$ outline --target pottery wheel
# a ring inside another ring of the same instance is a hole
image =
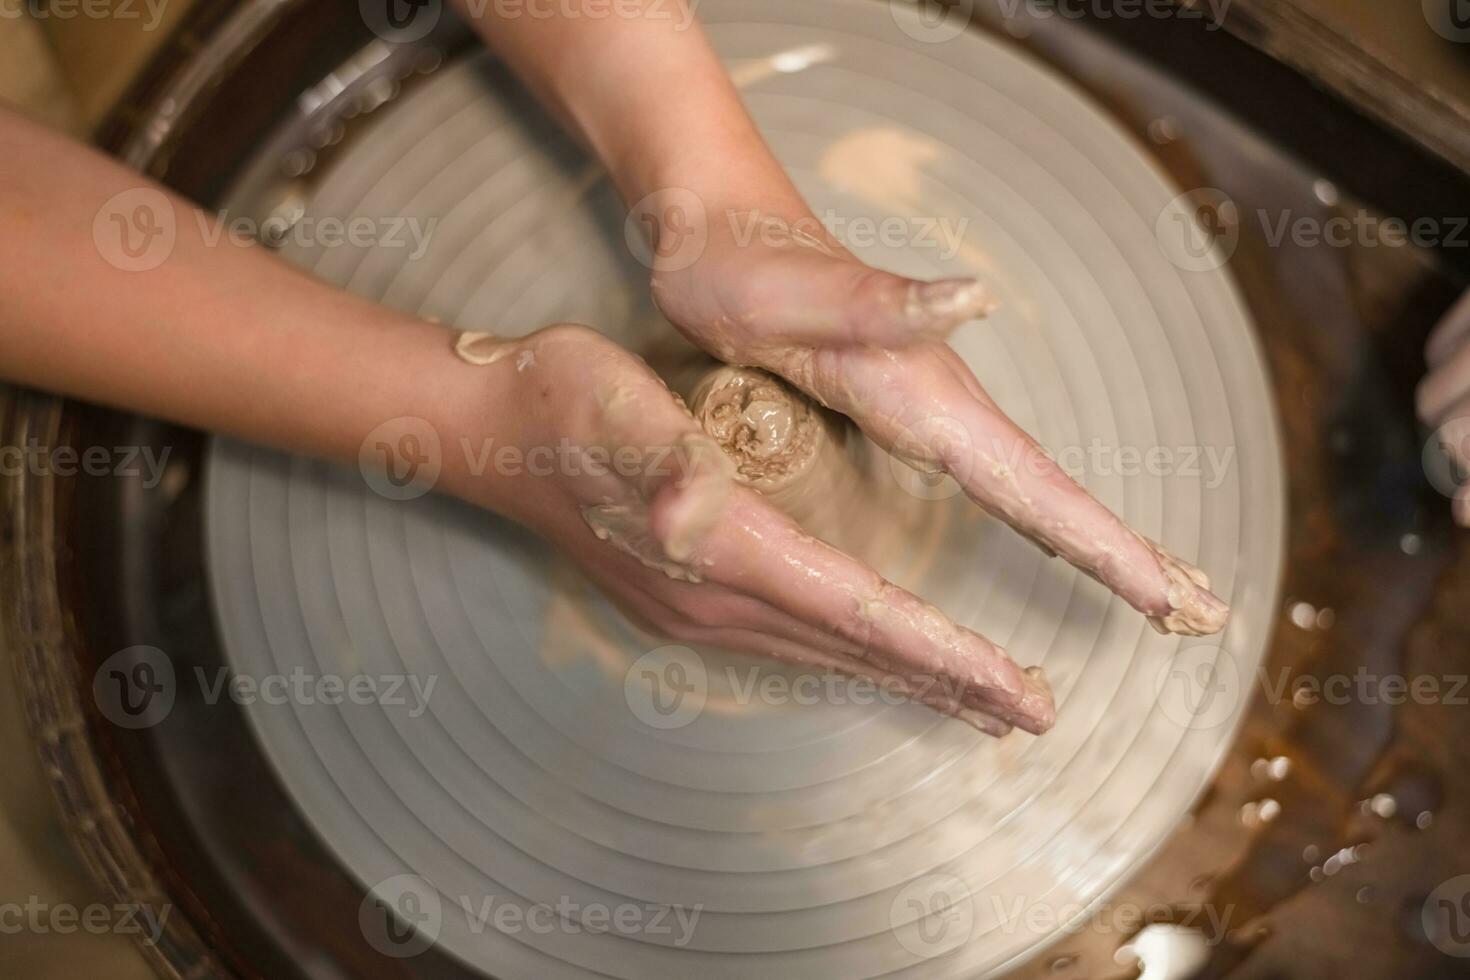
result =
[[[855,0],[708,0],[699,11],[764,132],[818,213],[850,222],[838,230],[868,262],[917,276],[982,275],[1004,304],[989,320],[964,326],[952,342],[1001,405],[1134,527],[1207,571],[1236,612],[1225,634],[1199,641],[1160,636],[1103,588],[979,514],[948,483],[893,476],[906,489],[886,520],[863,520],[853,539],[880,541],[882,570],[1049,674],[1060,710],[1052,733],[999,740],[858,686],[803,684],[799,671],[715,651],[672,648],[633,629],[528,532],[437,495],[390,500],[353,471],[222,440],[212,448],[208,485],[209,565],[221,632],[232,668],[244,676],[369,677],[378,696],[251,704],[251,725],[295,802],[347,870],[451,954],[495,977],[977,977],[1035,952],[1130,873],[1186,814],[1232,737],[1265,646],[1281,561],[1283,493],[1273,407],[1247,315],[1226,270],[1160,245],[1174,189],[1133,140],[1068,83],[1007,45],[972,31],[934,43],[903,9]],[[435,222],[427,246],[283,244],[282,254],[337,286],[447,323],[515,335],[567,319],[595,325],[637,350],[660,330],[608,182],[482,52],[451,61],[324,139],[316,157],[262,151],[231,196],[241,208],[296,207],[307,218],[394,215]],[[868,234],[857,219],[905,218],[904,242]],[[1127,464],[1153,446],[1171,453],[1168,463]]]

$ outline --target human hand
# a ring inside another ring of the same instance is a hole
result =
[[[468,472],[447,473],[445,486],[460,496],[505,514],[538,531],[579,565],[599,587],[637,620],[676,641],[713,645],[866,677],[996,736],[1015,726],[1040,734],[1055,721],[1051,694],[1038,671],[1023,671],[997,646],[952,622],[932,605],[882,579],[870,568],[807,534],[753,490],[734,484],[730,462],[646,364],[587,327],[558,324],[516,341],[465,333],[456,347],[462,358],[483,366],[489,410],[459,423],[467,434],[494,425],[503,443],[529,448],[570,445],[576,449],[577,465],[489,480]]]
[[[1003,413],[944,339],[954,327],[991,311],[989,292],[976,280],[915,281],[867,267],[832,238],[809,212],[786,210],[795,218],[760,217],[779,233],[737,235],[741,212],[726,211],[707,218],[697,258],[655,246],[651,287],[662,312],[691,340],[726,362],[759,366],[782,376],[826,406],[849,416],[874,442],[919,470],[950,473],[974,501],[1044,548],[1093,576],[1145,615],[1159,631],[1198,635],[1218,632],[1228,619],[1228,606],[1208,590],[1208,577],[1134,532],[1065,474],[1041,448]]]
[[[1417,410],[1424,424],[1434,428],[1439,441],[1456,472],[1457,486],[1452,493],[1452,511],[1457,522],[1463,526],[1470,526],[1470,461],[1470,293],[1466,293],[1445,315],[1432,333],[1426,346],[1426,355],[1429,371],[1417,390]]]

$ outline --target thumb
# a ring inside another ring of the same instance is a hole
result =
[[[701,433],[690,432],[679,437],[673,445],[666,474],[653,480],[644,490],[649,509],[649,525],[653,535],[669,558],[677,562],[689,561],[704,538],[722,516],[732,489],[734,464],[712,439]]]
[[[976,278],[949,278],[932,281],[917,280],[875,269],[847,259],[823,259],[819,262],[789,262],[770,272],[770,281],[763,283],[757,309],[777,311],[767,326],[770,333],[790,343],[815,346],[856,344],[885,347],[901,347],[916,343],[944,339],[961,324],[987,315],[998,307],[990,290]]]

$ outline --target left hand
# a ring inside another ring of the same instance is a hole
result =
[[[1467,293],[1446,313],[1429,338],[1426,349],[1429,372],[1419,386],[1417,394],[1418,413],[1424,424],[1434,428],[1442,447],[1460,475],[1470,474],[1470,293]],[[1470,484],[1461,482],[1452,494],[1452,510],[1457,523],[1470,527]]]
[[[991,310],[989,292],[975,279],[953,279],[927,284],[870,268],[834,240],[808,210],[789,220],[763,216],[779,233],[737,238],[731,212],[710,212],[706,239],[697,259],[654,265],[651,287],[661,311],[692,341],[726,362],[758,366],[779,374],[823,404],[850,417],[874,442],[920,470],[950,473],[973,501],[1046,549],[1093,576],[1150,619],[1160,631],[1199,635],[1218,632],[1228,619],[1228,606],[1209,591],[1207,577],[1136,533],[1078,485],[997,406],[944,338],[956,327]]]

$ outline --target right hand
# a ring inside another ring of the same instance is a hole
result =
[[[1470,477],[1470,293],[1466,293],[1445,315],[1430,336],[1426,349],[1429,372],[1418,388],[1417,397],[1418,412],[1423,423],[1432,427],[1461,480],[1452,494],[1452,511],[1457,522],[1463,526],[1470,526],[1470,484],[1464,481]]]
[[[493,418],[498,442],[529,449],[570,444],[579,450],[580,464],[490,480],[459,473],[450,485],[457,494],[533,527],[574,560],[597,585],[635,619],[675,641],[712,645],[879,680],[912,698],[997,736],[1015,726],[1040,734],[1055,721],[1051,694],[1039,673],[1022,671],[998,646],[952,622],[934,606],[882,579],[874,570],[809,535],[755,492],[733,483],[731,464],[656,375],[639,359],[586,326],[556,325],[517,340],[482,339],[476,352],[490,363],[484,380],[488,411],[465,424],[484,429]]]

